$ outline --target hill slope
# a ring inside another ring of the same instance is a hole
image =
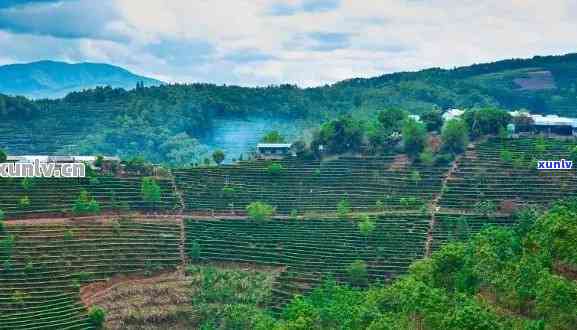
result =
[[[62,97],[71,92],[101,86],[119,87],[129,89],[134,88],[137,82],[143,82],[145,86],[158,85],[161,81],[136,75],[122,68],[108,64],[86,63],[73,64],[51,61],[40,61],[31,63],[0,66],[0,92],[5,94],[26,96],[32,98],[53,98]]]
[[[304,89],[289,85],[252,88],[203,84],[175,84],[127,90],[101,87],[81,92],[74,92],[59,100],[29,102],[22,98],[8,98],[0,96],[0,147],[13,154],[38,153],[89,153],[114,154],[123,157],[141,155],[154,162],[185,164],[202,161],[205,148],[198,145],[198,139],[210,149],[223,148],[229,159],[238,157],[241,150],[230,147],[231,144],[246,146],[259,139],[263,130],[240,131],[245,128],[242,123],[236,124],[238,131],[231,131],[230,123],[234,120],[257,119],[255,126],[259,127],[271,122],[280,123],[281,131],[290,135],[305,128],[318,125],[322,120],[347,113],[353,113],[363,117],[370,117],[383,108],[397,108],[419,113],[435,108],[501,107],[512,110],[525,108],[537,113],[577,116],[577,54],[508,60],[447,70],[435,68],[416,72],[401,72],[368,79],[351,79],[328,86]]]

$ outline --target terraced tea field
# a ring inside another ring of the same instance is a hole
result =
[[[272,163],[265,161],[249,162],[210,168],[197,168],[174,171],[178,189],[182,191],[186,205],[186,211],[197,212],[243,212],[246,205],[256,200],[266,202],[276,207],[279,213],[287,214],[294,210],[300,213],[309,212],[335,212],[338,203],[345,197],[349,200],[353,210],[358,211],[376,210],[379,200],[387,210],[414,209],[415,204],[426,204],[439,191],[443,174],[448,167],[432,167],[416,164],[412,165],[396,164],[394,156],[373,158],[341,158],[324,162],[314,161],[301,162],[295,161],[287,161],[277,162],[285,168],[279,175],[273,175],[268,172],[268,166]],[[413,198],[413,204],[409,206],[402,204],[404,198]],[[225,188],[230,189],[227,193]]]
[[[116,210],[125,209],[144,211],[156,209],[173,210],[176,206],[176,201],[170,181],[161,179],[156,180],[161,188],[161,201],[154,204],[143,200],[141,196],[141,177],[118,178],[114,177],[98,177],[97,179],[79,178],[70,179],[54,178],[37,178],[29,179],[27,185],[21,178],[0,178],[0,208],[10,217],[20,217],[38,214],[53,214],[70,213],[73,205],[82,190],[86,190],[93,198],[97,200],[103,210]],[[27,196],[30,205],[23,205],[20,201]]]
[[[163,222],[128,221],[84,222],[67,221],[60,223],[53,222],[38,224],[6,225],[6,231],[2,236],[2,242],[11,241],[10,246],[3,244],[0,277],[0,329],[86,329],[91,327],[86,315],[86,309],[79,299],[79,287],[86,283],[105,280],[116,274],[143,274],[175,267],[180,263],[178,244],[179,235],[177,223]]]
[[[502,141],[492,139],[470,148],[454,165],[442,166],[411,164],[398,156],[368,157],[346,157],[324,161],[279,161],[284,169],[278,174],[269,173],[270,162],[256,161],[223,166],[173,170],[174,177],[158,180],[162,192],[161,202],[151,205],[141,197],[141,177],[82,179],[35,179],[25,185],[21,179],[0,179],[0,206],[10,220],[0,238],[0,329],[91,329],[85,303],[103,305],[112,311],[109,325],[117,328],[142,326],[148,314],[169,324],[181,324],[175,315],[186,315],[193,324],[201,318],[194,306],[198,291],[190,285],[204,285],[198,279],[202,271],[197,268],[194,276],[182,272],[189,266],[202,268],[217,264],[224,268],[247,267],[274,273],[269,291],[257,299],[261,307],[277,312],[296,294],[306,293],[329,276],[342,283],[350,281],[348,267],[359,259],[367,265],[368,283],[386,282],[405,273],[410,263],[424,257],[448,241],[465,239],[489,225],[515,226],[514,210],[526,205],[543,207],[562,197],[575,196],[575,170],[536,171],[533,160],[567,158],[576,141],[524,139]],[[105,214],[92,219],[45,219],[56,214],[68,213],[81,190],[87,190],[105,210],[125,211],[121,204],[128,205],[135,218],[122,220]],[[255,201],[264,201],[276,207],[279,215],[272,220],[259,223],[244,217],[246,205]],[[107,287],[118,275],[142,277],[140,290],[129,282],[89,296],[78,293],[89,285]],[[360,231],[356,215],[364,211],[375,224],[374,231],[365,236]],[[131,291],[140,298],[121,300],[147,313],[130,314],[112,301],[128,296]],[[336,216],[337,203],[346,198],[353,207],[347,220]],[[167,269],[172,273],[166,281],[148,283],[146,277],[162,276]],[[255,283],[244,275],[219,274]],[[143,216],[136,213],[149,211],[163,214]],[[31,203],[25,206],[20,202],[25,195]],[[160,307],[169,309],[170,313],[156,313]],[[164,292],[168,300],[155,299]],[[285,216],[297,210],[299,217]]]

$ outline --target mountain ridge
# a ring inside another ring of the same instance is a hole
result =
[[[47,98],[61,98],[71,92],[94,88],[100,86],[108,86],[129,89],[136,87],[136,83],[142,83],[146,86],[160,85],[164,82],[158,80],[135,74],[124,68],[110,64],[89,62],[71,63],[49,60],[43,60],[27,63],[17,63],[0,66],[0,94],[24,96],[32,99]]]

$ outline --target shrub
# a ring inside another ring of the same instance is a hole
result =
[[[351,207],[350,203],[347,198],[344,198],[338,203],[337,208],[337,213],[340,218],[344,219],[348,218],[349,214],[351,211]]]
[[[269,174],[275,176],[280,174],[283,172],[284,168],[281,164],[275,163],[273,163],[268,166],[267,170]]]
[[[97,201],[90,196],[86,190],[81,190],[80,194],[73,207],[72,211],[74,215],[79,215],[100,214],[100,206]]]
[[[201,247],[199,242],[197,241],[199,240],[194,240],[191,245],[190,251],[189,255],[192,261],[197,262],[200,260],[201,251]]]
[[[419,184],[419,183],[422,179],[422,178],[419,171],[413,170],[410,175],[410,179],[415,185],[415,186]]]
[[[420,162],[427,166],[430,166],[434,164],[434,157],[432,152],[427,150],[421,153],[419,157]]]
[[[363,286],[368,284],[368,274],[367,267],[365,262],[361,260],[356,260],[349,265],[347,269],[347,273],[349,277],[351,284],[356,285]]]
[[[265,203],[261,202],[251,202],[246,208],[248,214],[250,218],[258,222],[263,222],[270,219],[275,213],[275,208]]]
[[[434,160],[435,165],[440,166],[444,166],[449,164],[454,160],[454,156],[451,154],[446,153],[442,153],[442,154],[437,155]]]
[[[502,150],[500,153],[500,156],[501,160],[507,164],[512,164],[513,160],[513,155],[510,151],[506,150]]]
[[[141,185],[141,195],[144,201],[154,203],[161,201],[161,188],[152,177],[143,177]]]
[[[4,233],[5,229],[5,225],[4,223],[5,219],[5,215],[4,211],[0,209],[0,234]]]
[[[223,197],[227,198],[231,198],[234,195],[235,189],[232,187],[227,186],[222,189]]]
[[[102,329],[106,318],[106,314],[105,310],[98,306],[95,306],[91,307],[88,313],[88,317],[93,326],[97,328],[98,329]]]
[[[358,224],[359,230],[361,234],[362,235],[366,237],[373,233],[376,227],[376,226],[375,222],[370,219],[367,215],[365,215],[360,218],[362,219]]]
[[[27,196],[23,196],[19,201],[19,207],[23,209],[29,207],[31,203],[29,197]]]
[[[425,204],[424,201],[417,197],[403,197],[401,198],[400,199],[400,203],[402,206],[407,208],[412,207],[416,207],[421,206]]]
[[[22,188],[26,191],[29,191],[33,184],[32,178],[26,177],[21,181]]]
[[[67,230],[63,235],[63,239],[67,241],[69,241],[73,239],[74,238],[74,234],[72,230]]]

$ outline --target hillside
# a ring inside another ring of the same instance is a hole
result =
[[[229,161],[249,151],[251,143],[258,140],[269,123],[274,122],[276,128],[292,136],[325,120],[346,113],[353,113],[360,117],[370,117],[383,108],[405,109],[416,114],[435,109],[485,107],[499,107],[511,110],[525,108],[537,113],[577,116],[577,53],[561,56],[535,57],[531,59],[509,60],[448,70],[437,69],[389,74],[369,79],[353,79],[322,87],[304,89],[288,85],[253,88],[199,84],[184,85],[180,84],[141,88],[128,91],[122,89],[98,88],[82,92],[74,92],[59,100],[28,101],[20,98],[0,97],[0,147],[13,154],[46,153],[99,153],[129,157],[141,155],[154,162],[182,165],[202,161],[208,150],[224,147]],[[239,135],[232,126],[242,127],[247,119],[254,124],[247,123],[248,130],[239,129]],[[243,145],[241,150],[233,145]]]
[[[39,61],[33,63],[5,65],[0,67],[0,93],[11,95],[18,95],[36,99],[41,98],[56,98],[63,97],[70,92],[93,88],[99,86],[111,86],[117,88],[133,89],[137,83],[142,82],[145,86],[160,85],[161,81],[136,75],[122,68],[113,65],[93,63],[84,63],[72,64],[54,61]]]
[[[211,327],[217,329],[317,329],[572,329],[577,309],[575,228],[576,203],[554,203],[563,197],[575,197],[575,171],[538,171],[530,160],[564,158],[575,146],[575,140],[532,138],[508,139],[493,138],[474,145],[452,165],[401,163],[397,154],[380,157],[344,157],[323,161],[283,161],[284,171],[271,177],[266,162],[244,162],[234,165],[177,170],[155,179],[159,187],[158,202],[147,201],[141,189],[142,176],[136,175],[121,178],[101,176],[83,179],[0,179],[0,206],[9,221],[0,221],[0,324],[9,329],[41,329],[50,328],[93,329],[99,318],[93,308],[104,308],[107,329]],[[279,216],[261,221],[243,216],[247,203],[261,199],[277,208]],[[73,212],[84,189],[100,205],[103,215],[78,216]],[[505,150],[513,154],[513,160],[500,156]],[[543,217],[542,210],[553,206]],[[343,213],[342,200],[348,203]]]

